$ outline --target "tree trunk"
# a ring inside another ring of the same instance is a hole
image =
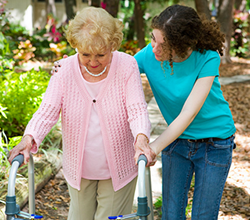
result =
[[[65,0],[64,3],[65,1],[65,6],[67,18],[67,21],[69,21],[69,20],[74,18],[76,9],[76,0]]]
[[[119,8],[120,1],[118,0],[104,0],[103,3],[107,5],[106,6],[105,8],[107,11],[108,12],[114,17],[117,17],[118,12]]]
[[[206,0],[195,0],[195,6],[198,14],[201,15],[205,15],[206,17],[206,18],[210,20],[211,19],[211,15],[210,10],[208,5],[208,1]]]
[[[101,0],[89,0],[88,3],[90,6],[99,7],[100,7],[101,2],[99,1]]]
[[[144,13],[141,7],[140,0],[134,0],[135,6],[134,10],[135,18],[135,28],[137,36],[138,44],[141,49],[146,46],[145,39],[145,26],[144,19],[143,17]]]
[[[245,0],[235,0],[235,4],[234,5],[236,10],[243,11],[247,8],[246,7],[247,1]]]
[[[47,0],[45,1],[46,7],[46,18],[49,14],[53,14],[54,17],[56,17],[56,12],[55,1],[53,0]]]
[[[217,20],[220,25],[221,31],[225,34],[226,40],[225,45],[224,54],[222,58],[222,63],[231,63],[230,50],[230,44],[233,31],[233,12],[234,0],[220,0],[219,2],[218,15]]]
[[[128,40],[132,40],[134,39],[135,29],[135,21],[134,14],[129,20],[129,26],[126,38],[126,40],[130,41]]]

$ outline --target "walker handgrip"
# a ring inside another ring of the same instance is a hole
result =
[[[14,161],[20,162],[19,163],[19,168],[20,166],[24,161],[24,155],[20,154],[19,155],[15,157],[12,161],[12,165]]]
[[[137,165],[138,164],[140,164],[138,163],[142,160],[144,160],[147,165],[147,157],[143,154],[141,154],[138,159]]]

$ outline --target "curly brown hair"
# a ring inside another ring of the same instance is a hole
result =
[[[199,16],[193,8],[185,6],[179,5],[173,5],[168,7],[162,12],[157,16],[152,19],[151,27],[154,29],[159,29],[163,34],[164,38],[163,49],[169,58],[170,66],[173,66],[172,53],[173,49],[177,55],[182,58],[186,58],[189,48],[190,49],[203,53],[207,50],[217,51],[222,57],[223,53],[223,49],[225,40],[225,36],[220,30],[219,24],[211,20],[207,20],[204,16]]]

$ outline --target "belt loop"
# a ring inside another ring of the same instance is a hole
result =
[[[209,138],[208,142],[206,143],[209,144],[210,144],[214,146],[214,142],[213,138]]]
[[[235,138],[235,135],[234,134],[229,138],[232,140],[236,139]]]

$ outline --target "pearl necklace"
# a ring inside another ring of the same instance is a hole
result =
[[[97,77],[102,75],[106,70],[107,66],[105,67],[103,71],[98,74],[95,74],[91,73],[84,65],[84,67],[86,71],[87,72],[92,76]]]

